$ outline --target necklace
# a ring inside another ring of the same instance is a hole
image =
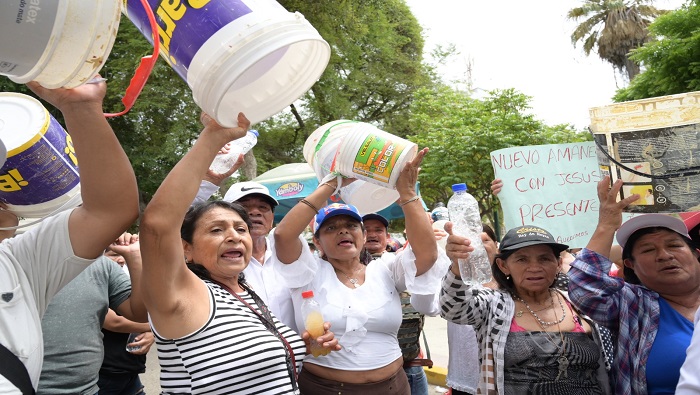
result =
[[[349,276],[344,272],[334,267],[335,271],[339,272],[345,276],[352,285],[356,288],[360,287],[359,280],[357,277],[351,277]],[[364,267],[365,266],[361,264],[361,265],[358,269],[354,270],[353,275],[357,275]]]
[[[565,310],[563,304],[559,298],[557,297],[562,313],[562,315],[560,319],[556,321],[545,321],[540,318],[536,313],[536,312],[532,310],[528,303],[518,296],[515,296],[518,300],[522,302],[533,317],[537,320],[540,325],[544,328],[563,322],[566,316]],[[552,297],[551,290],[550,291],[550,299]],[[553,308],[553,299],[551,308]],[[556,310],[554,313],[556,319]],[[537,310],[540,311],[542,310]]]
[[[550,294],[550,303],[546,306],[540,309],[536,310],[534,310],[535,313],[543,311],[552,307],[553,307],[553,299]],[[516,313],[517,318],[518,317],[522,317],[523,313],[523,311],[522,310],[518,310]]]
[[[555,348],[560,349],[560,353],[557,359],[558,367],[558,374],[554,381],[558,381],[561,378],[568,378],[568,368],[570,363],[565,353],[566,351],[566,340],[563,335],[559,326],[559,324],[557,324],[559,335],[560,333],[561,346],[557,345],[554,339],[544,327],[542,327],[543,331],[549,342],[553,344]]]

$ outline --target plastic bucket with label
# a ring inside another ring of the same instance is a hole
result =
[[[61,210],[75,207],[81,203],[78,165],[70,137],[63,128],[48,112],[39,101],[29,96],[17,93],[0,93],[0,139],[7,150],[7,158],[0,171],[0,199],[7,204],[8,209],[20,217],[38,218],[47,216]]]
[[[330,47],[301,14],[288,12],[274,0],[201,0],[185,2],[171,2],[148,0],[157,18],[161,47],[161,55],[191,88],[195,102],[221,125],[229,127],[237,126],[237,114],[242,111],[253,124],[263,120],[281,111],[307,92],[323,72],[330,58]],[[138,0],[127,0],[126,14],[147,39],[151,40],[151,31],[147,17]]]
[[[380,130],[370,124],[356,121],[339,120],[325,124],[314,131],[306,140],[303,151],[305,158],[314,170],[319,180],[333,172],[337,172],[347,177],[357,178],[358,180],[347,186],[340,189],[340,197],[347,203],[356,206],[362,214],[377,212],[388,207],[400,197],[394,187],[398,176],[406,162],[414,157],[417,151],[417,145]],[[359,160],[370,161],[369,165],[363,168],[367,170],[363,173],[354,170]],[[358,146],[360,142],[367,143],[365,156],[358,156]],[[378,166],[372,165],[377,162]]]
[[[22,83],[36,81],[46,88],[71,88],[81,85],[94,77],[105,63],[115,39],[120,19],[122,2],[117,0],[59,0],[51,1],[29,0],[3,0],[0,4],[0,74],[8,76],[13,82]]]
[[[381,130],[371,125],[362,123],[360,127],[355,128],[354,132],[345,136],[339,148],[336,170],[345,176],[357,178],[387,188],[394,188],[398,177],[407,162],[413,159],[417,152],[417,145],[409,141]]]

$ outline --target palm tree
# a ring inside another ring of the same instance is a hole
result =
[[[570,37],[575,47],[577,42],[582,41],[585,54],[589,55],[596,46],[600,58],[610,63],[621,72],[626,72],[630,82],[640,71],[639,65],[629,59],[630,51],[651,40],[647,28],[654,18],[667,12],[656,8],[649,4],[652,0],[584,0],[584,4],[568,11],[567,18],[576,21],[584,19],[576,28]]]

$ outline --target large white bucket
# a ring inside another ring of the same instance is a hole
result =
[[[196,103],[223,126],[237,126],[237,114],[242,111],[253,124],[263,120],[281,111],[307,92],[323,72],[330,58],[330,47],[300,13],[289,13],[274,0],[203,0],[184,2],[148,0],[158,21],[162,56],[189,85]],[[126,14],[147,39],[151,40],[151,31],[146,14],[138,0],[127,0]]]
[[[356,121],[339,120],[325,124],[314,131],[306,140],[303,151],[305,158],[314,170],[320,181],[332,172],[359,179],[348,186],[340,189],[340,197],[347,203],[356,206],[362,214],[377,212],[389,206],[400,197],[395,188],[396,180],[406,162],[414,157],[417,151],[417,146],[410,142],[380,130],[369,124]],[[373,165],[376,161],[380,165]]]
[[[351,134],[346,135],[339,149],[339,156],[337,162],[337,171],[345,176],[357,178],[387,188],[394,188],[397,180],[406,163],[414,158],[417,152],[417,145],[409,141],[386,132],[366,123],[360,123]]]
[[[0,199],[7,204],[8,209],[20,217],[38,218],[50,215],[57,211],[74,207],[81,204],[78,166],[70,137],[63,128],[48,112],[38,100],[26,95],[15,93],[0,93],[0,139],[7,149],[7,159],[0,171]]]
[[[115,39],[121,14],[121,0],[55,0],[51,1],[31,0],[2,0],[0,4],[0,74],[8,76],[13,82],[22,83],[36,81],[46,88],[71,88],[81,85],[94,77],[105,63]]]

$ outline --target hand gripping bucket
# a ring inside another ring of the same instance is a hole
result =
[[[121,11],[121,0],[1,0],[0,5],[0,74],[8,76],[13,82],[22,83],[36,81],[46,88],[72,88],[80,85],[93,78],[104,64],[111,49],[117,32]]]
[[[70,137],[63,128],[48,112],[38,100],[26,95],[15,93],[0,93],[0,138],[7,151],[7,159],[0,170],[0,199],[7,204],[8,209],[20,217],[38,218],[50,215],[60,210],[74,207],[81,203],[78,167]]]
[[[300,13],[289,13],[274,0],[224,0],[170,1],[148,0],[157,17],[158,31],[162,46],[161,55],[192,89],[194,100],[204,111],[226,127],[237,126],[237,113],[243,112],[252,123],[257,123],[283,110],[310,89],[323,72],[330,58],[330,47]],[[136,0],[127,0],[126,15],[149,40],[151,32],[144,12]]]
[[[367,123],[355,121],[340,120],[327,123],[314,131],[309,137],[304,145],[304,157],[314,170],[319,181],[332,172],[338,172],[348,177],[360,178],[346,187],[340,189],[340,196],[345,202],[354,206],[363,214],[373,213],[387,208],[399,198],[399,193],[393,188],[405,161],[403,158],[412,158],[418,149],[413,143],[413,154],[410,149],[405,153],[393,180],[393,184],[382,182],[369,182],[367,178],[349,173],[343,173],[341,163],[344,153],[353,148],[348,148],[357,136],[367,136],[379,132],[398,140],[398,138],[382,131]]]

